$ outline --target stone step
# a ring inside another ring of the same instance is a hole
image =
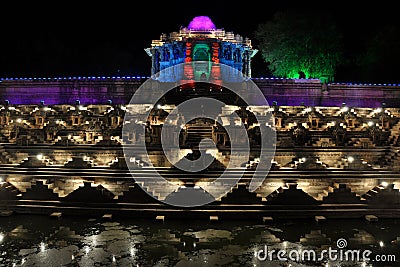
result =
[[[326,217],[322,216],[315,216],[315,221],[318,223],[325,222],[327,220]]]
[[[374,215],[365,215],[365,219],[370,222],[374,222],[378,221],[378,217]]]
[[[62,212],[54,212],[50,214],[50,217],[54,218],[59,219],[62,217]]]

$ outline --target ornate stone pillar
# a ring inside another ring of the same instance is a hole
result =
[[[243,54],[243,74],[248,77],[251,77],[251,63],[250,52],[249,50],[245,50]]]
[[[157,58],[158,54],[156,48],[152,48],[154,49],[151,49],[152,61],[151,71],[151,75],[153,75],[157,73],[158,72],[157,69],[158,68],[157,63]]]

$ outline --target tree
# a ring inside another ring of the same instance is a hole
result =
[[[255,33],[255,37],[259,42],[259,48],[264,59],[267,63],[272,74],[277,77],[296,78],[309,78],[332,79],[335,73],[336,69],[342,58],[342,36],[335,25],[334,20],[328,14],[315,12],[311,12],[296,10],[294,11],[290,10],[285,12],[277,12],[271,20],[259,25]]]

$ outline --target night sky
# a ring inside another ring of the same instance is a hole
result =
[[[201,15],[209,16],[217,27],[251,38],[256,49],[257,43],[253,36],[258,24],[270,19],[276,11],[288,8],[306,8],[321,12],[333,12],[339,24],[344,30],[349,50],[358,48],[360,40],[370,38],[371,32],[388,23],[396,23],[400,14],[394,6],[385,5],[380,2],[379,6],[358,6],[348,7],[333,1],[330,7],[328,2],[318,5],[284,1],[263,1],[263,6],[245,0],[240,6],[226,1],[166,1],[161,5],[156,2],[146,1],[143,7],[131,2],[132,7],[116,0],[106,4],[81,4],[69,1],[59,1],[49,5],[33,3],[28,4],[15,1],[1,10],[0,21],[1,41],[0,48],[0,77],[42,77],[115,75],[146,76],[150,75],[150,59],[143,49],[149,47],[152,39],[158,39],[161,33],[168,33],[179,30],[180,26],[187,26],[193,17]],[[258,52],[253,61],[253,77],[267,76],[266,65]]]

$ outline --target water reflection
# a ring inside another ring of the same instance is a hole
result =
[[[400,230],[397,220],[383,220],[373,223],[360,220],[334,220],[319,224],[312,221],[288,221],[274,222],[267,225],[260,223],[241,221],[212,222],[198,221],[166,221],[162,223],[148,220],[120,219],[113,221],[105,221],[101,219],[78,217],[67,217],[57,220],[44,216],[30,215],[17,215],[0,218],[0,266],[201,266],[336,266],[340,264],[344,266],[396,266],[398,262],[348,262],[330,260],[326,258],[320,261],[299,263],[295,260],[279,261],[275,258],[272,262],[259,260],[256,256],[259,251],[268,247],[268,251],[275,250],[296,251],[300,253],[312,249],[319,252],[330,247],[337,248],[337,239],[344,238],[348,249],[370,250],[375,254],[395,255],[399,260]]]

